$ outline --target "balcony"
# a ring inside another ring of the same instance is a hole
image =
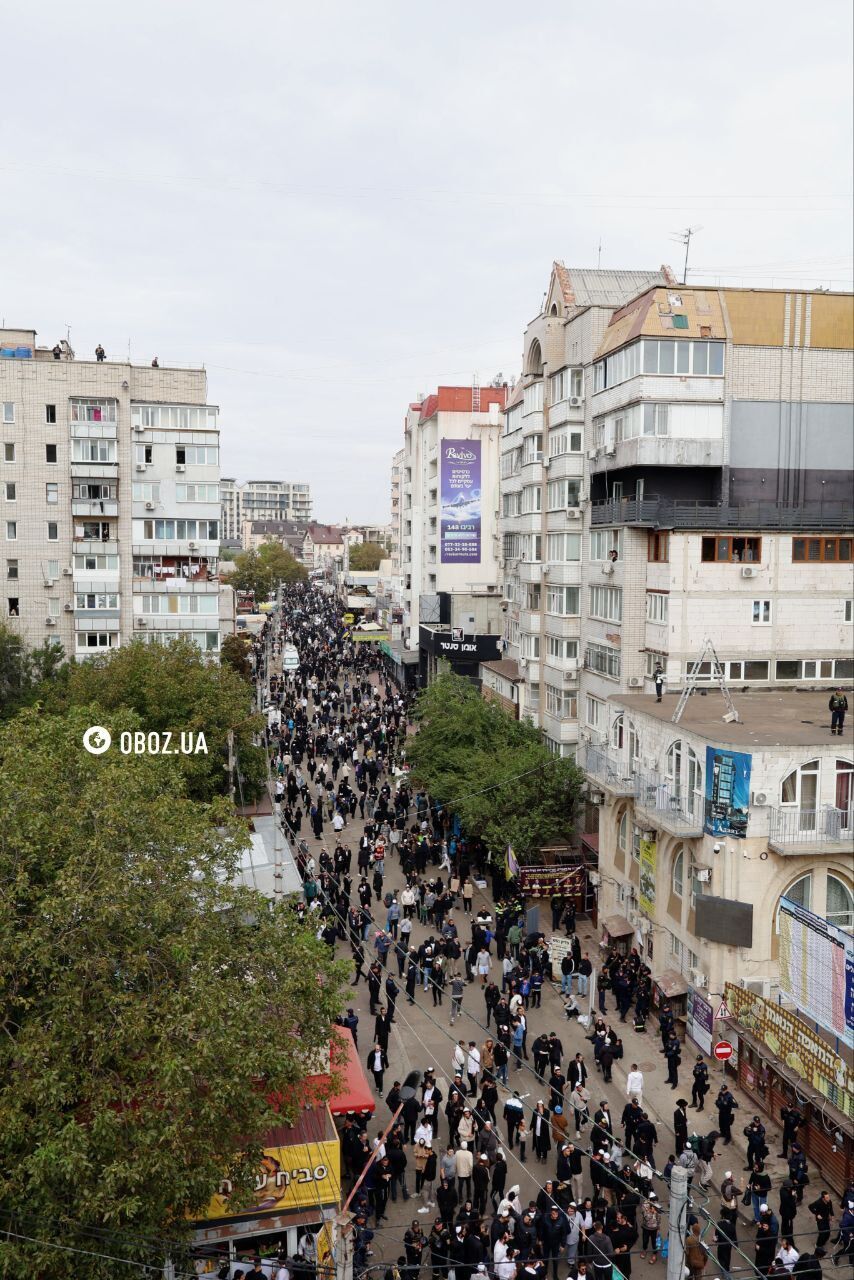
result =
[[[613,755],[603,748],[588,744],[583,760],[579,760],[590,780],[615,796],[635,796],[635,775],[631,770],[630,763],[619,756]]]
[[[114,500],[82,499],[72,500],[72,514],[76,516],[91,517],[110,516],[114,517],[118,515],[118,502]]]
[[[520,580],[521,582],[537,584],[543,581],[543,575],[544,565],[539,561],[531,561],[523,559],[519,561],[517,568]]]
[[[672,781],[655,774],[639,774],[635,774],[635,810],[640,822],[647,820],[651,826],[685,838],[702,836],[704,829],[704,805],[701,797],[689,794],[673,785]]]
[[[722,467],[724,458],[722,438],[698,439],[645,435],[639,436],[597,449],[597,458],[591,460],[591,474],[615,469],[642,466],[694,467]]]
[[[812,809],[778,808],[771,811],[769,823],[769,848],[785,856],[793,856],[845,851],[849,852],[854,844],[854,807],[843,809],[827,806],[822,809]]]
[[[773,503],[755,503],[727,506],[712,502],[680,502],[652,496],[639,499],[633,498],[598,500],[591,503],[591,525],[629,525],[668,529],[753,530],[759,529],[804,530],[841,528],[848,529],[854,522],[854,503],[840,502],[812,503],[796,508],[781,507]]]
[[[519,619],[520,631],[525,634],[539,634],[541,627],[541,616],[539,610],[527,609],[521,609]]]

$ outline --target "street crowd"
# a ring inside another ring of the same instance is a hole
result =
[[[333,600],[315,586],[287,587],[272,648],[273,661],[287,643],[299,651],[299,670],[268,675],[268,740],[278,813],[295,846],[304,889],[298,910],[332,949],[346,948],[353,962],[352,987],[367,984],[368,1019],[351,1005],[340,1021],[363,1055],[369,1076],[393,1120],[372,1138],[363,1119],[349,1115],[341,1131],[342,1163],[352,1195],[354,1275],[383,1270],[388,1280],[413,1279],[427,1266],[436,1280],[581,1278],[631,1280],[633,1269],[668,1258],[668,1186],[674,1165],[687,1171],[690,1194],[676,1244],[690,1278],[736,1275],[821,1277],[823,1259],[847,1268],[854,1264],[854,1186],[838,1202],[826,1192],[806,1201],[817,1233],[807,1241],[794,1225],[811,1177],[798,1134],[804,1118],[794,1106],[784,1116],[783,1151],[786,1173],[775,1183],[770,1174],[766,1129],[759,1117],[745,1116],[746,1163],[720,1174],[719,1195],[712,1188],[713,1163],[727,1163],[739,1104],[724,1081],[709,1107],[710,1077],[703,1055],[695,1055],[686,1085],[679,1083],[684,1047],[666,1001],[653,1016],[651,974],[638,952],[605,951],[593,961],[577,936],[574,900],[556,893],[550,902],[552,930],[568,937],[567,952],[553,968],[544,934],[526,931],[525,903],[499,857],[460,830],[452,815],[411,782],[404,757],[414,700],[380,669],[376,648],[349,636]],[[419,1037],[406,1013],[415,1003],[448,1043],[447,1089],[443,1070],[423,1070],[416,1087],[389,1075],[391,1026],[399,1023],[412,1052]],[[620,1028],[630,1019],[634,1032],[657,1037],[668,1081],[676,1097],[670,1137],[644,1105],[644,1072],[627,1059]],[[604,1089],[620,1059],[626,1072],[625,1105],[613,1112]],[[561,1029],[544,1023],[543,991],[554,986],[562,997]],[[400,1200],[419,1205],[403,1231],[389,1227],[389,1209]],[[537,1194],[525,1196],[520,1189],[525,1168],[535,1173]],[[454,1030],[465,1014],[478,1033],[460,1038]],[[322,846],[314,854],[301,834],[306,828]],[[699,1134],[700,1118],[713,1113],[717,1122]],[[481,891],[491,875],[491,899]]]

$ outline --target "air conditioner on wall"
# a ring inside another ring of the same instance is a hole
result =
[[[45,619],[45,625],[51,627],[57,626],[57,618],[50,616]]]
[[[567,518],[572,519],[581,519],[582,515],[581,509],[578,507],[568,507],[566,511]]]
[[[151,511],[155,509],[155,504],[148,500],[145,504],[145,509]]]
[[[135,423],[132,428],[134,432],[141,432],[145,429],[141,423]]]
[[[148,624],[146,619],[142,617],[136,618],[136,627],[147,627]]]
[[[751,802],[754,807],[763,807],[768,805],[769,801],[768,793],[761,791],[755,791],[752,793]]]
[[[146,464],[144,463],[137,462],[134,469],[138,472],[146,472]]]
[[[73,567],[64,567],[62,570],[62,576],[73,576]]]
[[[741,568],[741,576],[748,579],[757,576],[758,571],[757,567],[750,565],[743,565]]]
[[[545,456],[541,459],[542,465],[544,469],[549,469],[551,460],[550,457]]]
[[[703,973],[695,969],[691,969],[690,973],[692,985],[699,988],[706,988],[708,985],[708,977]]]
[[[74,612],[74,606],[70,603],[66,603],[64,606],[64,612],[69,613]]]
[[[741,988],[766,999],[770,998],[771,992],[771,980],[766,978],[748,979],[738,978],[738,984]]]
[[[569,405],[572,407],[580,407],[583,403],[585,399],[581,396],[573,396],[569,398]]]
[[[596,459],[598,455],[598,449],[591,449],[587,451],[587,456],[590,461],[592,461]]]
[[[614,567],[612,562],[606,560],[601,566],[601,571],[604,576],[611,576],[614,571]]]
[[[176,472],[183,473],[186,469],[185,464],[181,463],[177,463],[175,468]]]
[[[641,686],[643,682],[641,678],[637,676],[633,676],[628,679],[628,683],[629,687],[636,688]]]

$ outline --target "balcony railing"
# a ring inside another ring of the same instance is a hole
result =
[[[769,846],[782,853],[797,853],[802,846],[807,846],[807,851],[818,852],[828,846],[842,846],[854,851],[854,806],[843,809],[827,806],[821,809],[778,808],[771,811],[769,823]]]
[[[634,797],[636,810],[646,815],[650,824],[683,836],[702,835],[704,821],[703,802],[699,796],[686,793],[684,789],[675,787],[671,779],[652,773],[643,773],[633,768],[628,760],[599,746],[588,744],[582,763],[585,770],[592,781],[615,795]]]
[[[601,785],[616,795],[633,796],[635,791],[635,774],[631,771],[629,763],[618,756],[613,756],[604,749],[588,744],[583,757],[580,761],[591,780]]]
[[[773,503],[760,502],[726,506],[713,502],[681,502],[650,496],[641,499],[631,498],[594,501],[591,505],[591,525],[629,524],[655,527],[721,530],[726,529],[746,530],[757,529],[813,529],[850,528],[854,523],[854,502],[817,502],[798,507],[783,507]]]

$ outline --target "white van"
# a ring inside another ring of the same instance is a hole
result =
[[[285,645],[282,654],[282,671],[294,673],[300,670],[300,663],[298,651],[294,645]]]

